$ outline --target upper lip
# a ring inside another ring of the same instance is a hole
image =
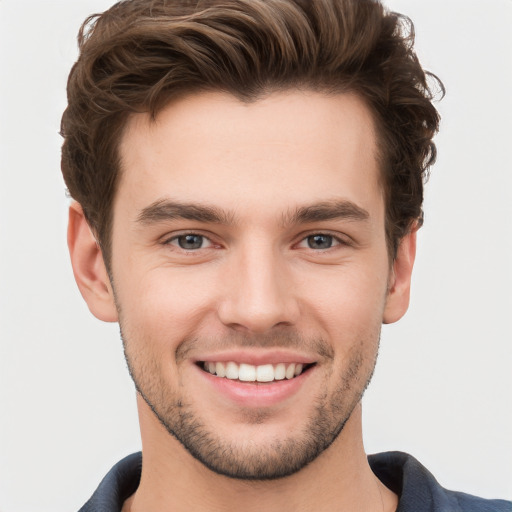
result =
[[[290,363],[294,363],[311,364],[317,362],[315,358],[288,350],[258,350],[237,350],[225,351],[201,355],[194,357],[195,362],[232,362],[250,364],[255,366],[267,364]]]

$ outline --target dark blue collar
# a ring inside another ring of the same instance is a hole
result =
[[[397,512],[512,512],[512,502],[501,500],[487,500],[466,494],[447,490],[440,486],[432,474],[413,457],[401,452],[387,452],[368,456],[368,460],[373,471],[380,480],[400,497]],[[121,512],[124,501],[134,493],[139,485],[142,465],[142,456],[140,452],[126,457],[114,466],[104,478],[96,491],[87,503],[78,512]]]

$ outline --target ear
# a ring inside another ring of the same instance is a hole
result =
[[[416,236],[417,228],[416,227],[411,230],[412,231],[401,239],[396,256],[392,266],[388,288],[388,293],[383,318],[383,323],[387,324],[396,322],[405,314],[409,306],[411,277],[416,251]]]
[[[100,248],[85,218],[82,208],[77,202],[73,202],[69,209],[69,215],[67,239],[74,276],[81,293],[88,306],[91,313],[99,319],[108,322],[118,322],[117,310],[115,304],[113,292]]]

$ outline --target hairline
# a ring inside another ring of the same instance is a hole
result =
[[[108,211],[108,219],[103,225],[106,229],[100,234],[92,225],[91,227],[97,236],[107,270],[110,274],[112,261],[112,239],[114,220],[114,206],[123,173],[123,157],[121,153],[121,146],[132,121],[136,116],[145,115],[150,124],[156,124],[161,113],[175,103],[192,97],[210,93],[225,93],[248,105],[262,100],[276,93],[284,93],[293,91],[302,92],[312,92],[328,96],[351,95],[359,99],[365,106],[372,121],[372,130],[375,140],[375,160],[378,172],[377,177],[377,183],[383,195],[385,214],[385,235],[388,255],[390,264],[396,259],[397,248],[401,240],[410,230],[406,231],[400,238],[392,241],[388,224],[388,206],[390,191],[385,178],[386,168],[389,163],[389,157],[385,144],[386,133],[384,125],[374,106],[356,86],[348,86],[340,81],[339,86],[317,84],[304,81],[296,84],[281,86],[269,84],[266,88],[252,94],[245,94],[220,87],[198,85],[171,95],[152,110],[143,107],[135,108],[131,112],[127,111],[119,112],[118,122],[122,124],[113,149],[115,154],[116,166],[114,189]],[[412,225],[416,219],[410,219]]]

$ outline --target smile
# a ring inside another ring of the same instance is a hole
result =
[[[288,379],[289,380],[300,375],[313,365],[312,364],[292,363],[285,363],[254,365],[243,363],[237,363],[232,361],[226,362],[219,362],[203,361],[198,364],[203,370],[218,377],[245,382],[270,382]]]

